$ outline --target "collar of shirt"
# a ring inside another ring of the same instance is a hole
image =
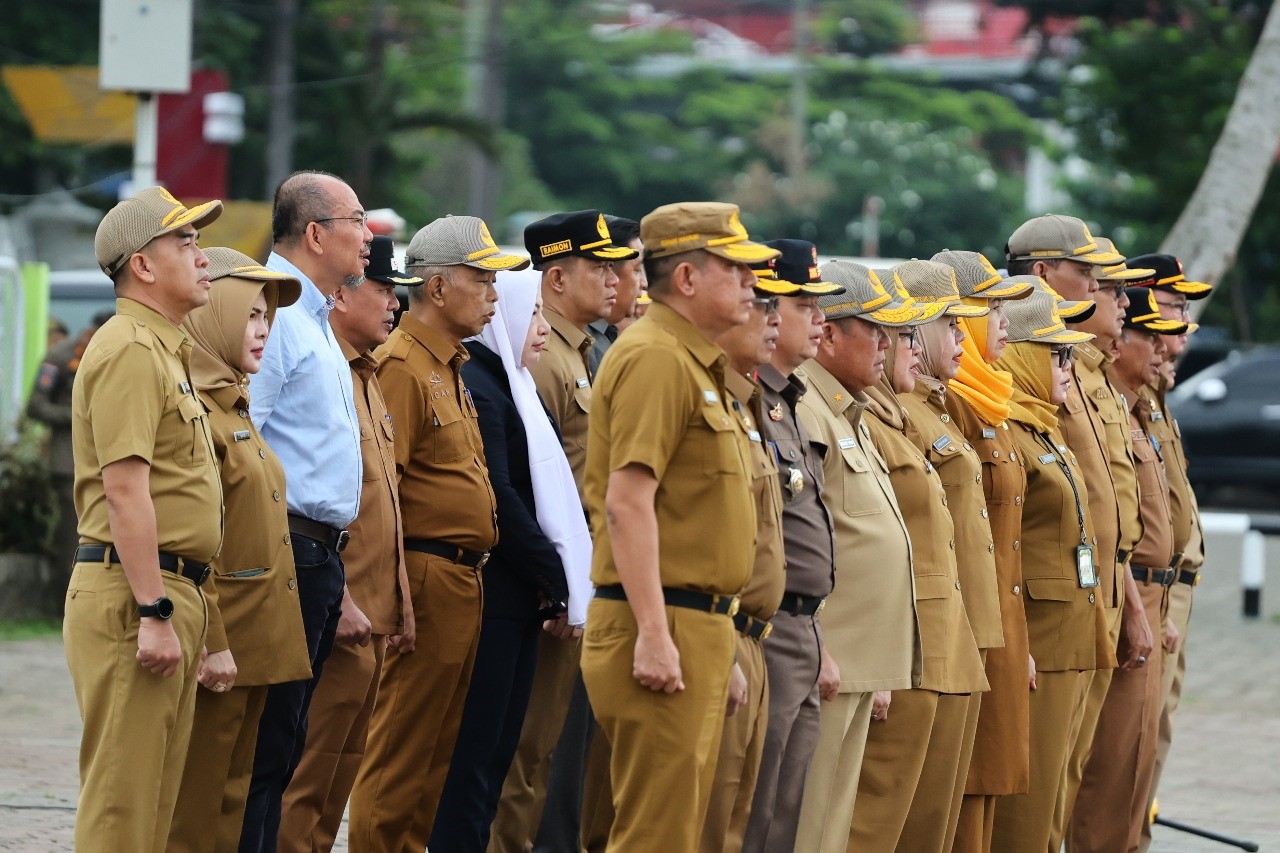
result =
[[[724,351],[688,320],[673,309],[659,301],[650,306],[643,319],[652,318],[652,321],[673,334],[698,362],[708,369],[719,362],[727,361]]]
[[[1127,405],[1127,410],[1132,413],[1137,413],[1138,406],[1143,402],[1141,395],[1130,389],[1122,383],[1116,378],[1112,378],[1112,383],[1118,393],[1122,395]]]
[[[247,409],[249,404],[247,383],[242,383],[238,385],[225,386],[207,391],[202,391],[223,410],[229,412],[239,409]]]
[[[573,349],[583,354],[594,343],[594,339],[583,330],[575,326],[561,314],[550,308],[544,308],[544,315],[553,331],[564,340]]]
[[[444,334],[430,327],[407,313],[401,316],[399,328],[411,336],[423,346],[439,361],[457,370],[470,357],[468,351],[459,343],[453,341]]]
[[[308,314],[314,317],[322,324],[327,324],[328,315],[334,305],[334,297],[331,295],[327,297],[321,293],[311,279],[303,273],[291,262],[273,251],[264,266],[268,269],[296,277],[302,283],[300,302]]]
[[[600,319],[588,324],[587,328],[589,332],[594,334],[597,339],[603,337],[610,341],[616,340],[618,332],[617,327],[608,323],[607,319]]]
[[[1092,343],[1076,344],[1076,364],[1083,365],[1090,371],[1103,371],[1115,360],[1115,356],[1104,352]]]
[[[806,389],[802,379],[794,373],[790,376],[785,376],[775,367],[771,364],[765,364],[758,369],[757,376],[763,387],[778,395],[788,402],[793,408]]]
[[[158,312],[142,303],[125,297],[118,297],[116,301],[116,313],[130,317],[152,331],[166,349],[175,354],[180,354],[181,348],[189,341],[184,331]]]
[[[851,392],[824,367],[815,360],[811,360],[804,365],[806,382],[821,397],[836,415],[843,415],[855,428],[870,400],[864,392]],[[853,413],[845,414],[851,407],[855,409]]]
[[[744,405],[748,404],[759,391],[758,386],[747,377],[731,370],[726,372],[725,381],[726,389],[738,402]]]
[[[373,356],[371,350],[361,354],[339,334],[335,333],[335,337],[344,356],[352,368],[366,383],[376,370],[377,361]]]

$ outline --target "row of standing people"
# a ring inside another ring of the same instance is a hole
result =
[[[1074,457],[1043,410],[1070,387],[1042,374],[1049,347],[1075,342],[1056,312],[1089,310],[1084,300],[1059,301],[1044,282],[1063,266],[1135,273],[1097,246],[1037,249],[1029,278],[1001,279],[980,256],[959,252],[895,268],[888,289],[872,270],[841,262],[818,269],[815,249],[797,240],[753,245],[729,204],[662,207],[620,241],[609,230],[636,226],[589,211],[548,218],[525,233],[541,277],[494,276],[528,262],[499,252],[479,219],[448,216],[415,235],[405,275],[391,268],[389,250],[370,259],[360,204],[341,180],[304,172],[281,185],[272,219],[276,248],[265,269],[221,249],[204,276],[193,231],[217,214],[212,204],[189,211],[160,191],[112,211],[100,232],[100,261],[117,279],[122,316],[78,402],[87,441],[80,553],[68,596],[68,654],[87,726],[82,807],[115,797],[161,804],[117,828],[181,849],[328,849],[351,794],[352,849],[499,849],[511,839],[532,846],[540,791],[576,678],[580,627],[584,682],[603,733],[592,746],[599,785],[588,781],[583,846],[636,849],[947,849],[958,836],[985,848],[1010,823],[1017,850],[1043,821],[1028,800],[1002,821],[992,795],[1016,793],[1036,767],[1034,700],[1006,686],[1018,670],[1023,688],[1109,667],[1101,638],[1091,658],[1047,648],[1036,667],[1014,652],[1038,605],[1059,624],[1105,608],[1083,575],[1092,511]],[[116,599],[150,600],[144,548],[103,515],[117,481],[106,469],[150,464],[157,553],[167,592],[205,553],[167,532],[173,490],[157,489],[154,451],[121,442],[101,401],[121,390],[102,380],[159,342],[181,357],[182,346],[161,321],[183,318],[196,352],[185,381],[170,366],[147,418],[173,409],[197,446],[207,419],[216,453],[191,452],[183,467],[218,471],[228,499],[206,635],[169,645],[148,635],[195,622],[190,597],[131,620],[140,664],[160,673],[181,667],[149,787],[122,791],[110,758],[158,720],[121,713],[78,674],[94,645],[78,633],[106,577]],[[1015,578],[1019,539],[1001,560],[996,506],[1033,509],[1031,488],[983,494],[983,443],[1025,421],[1050,438],[1049,455],[1078,499],[1073,576],[1050,546],[1049,575],[1026,578],[1026,615]],[[658,308],[596,372],[587,326],[611,342],[641,279],[640,245]],[[1001,299],[1038,309],[1023,319],[1024,375],[982,368],[999,354]],[[1029,798],[1062,810],[1070,759],[1058,780],[1049,768]],[[1003,677],[1014,711],[978,710],[1006,649]],[[587,616],[585,496],[596,539],[592,617]],[[150,257],[175,241],[193,265],[154,269]],[[1127,559],[1097,561],[1098,582],[1117,590]],[[410,310],[393,333],[394,285],[410,286]],[[82,819],[85,845],[118,846]],[[182,719],[195,703],[196,740],[185,748]],[[1015,386],[1045,405],[1017,408]],[[1073,608],[1062,581],[1074,577],[1081,591]],[[725,639],[733,665],[713,666]],[[596,384],[607,408],[589,416]],[[212,277],[209,306],[193,304]]]

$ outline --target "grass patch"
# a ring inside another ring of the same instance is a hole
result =
[[[61,620],[51,619],[28,619],[8,621],[0,620],[0,641],[9,641],[53,638],[61,635],[62,625]]]

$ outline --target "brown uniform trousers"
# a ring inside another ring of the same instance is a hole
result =
[[[887,719],[870,724],[849,838],[849,849],[876,851],[911,847],[903,839],[908,822],[946,826],[962,747],[969,694],[988,689],[982,662],[965,612],[955,554],[954,527],[946,505],[946,493],[933,464],[907,433],[907,414],[885,381],[867,390],[870,432],[877,450],[886,463],[898,504],[910,534],[915,601],[923,665],[913,690],[895,691]]]
[[[197,689],[193,730],[198,733],[189,747],[168,844],[168,851],[237,851],[257,740],[258,723],[270,684],[307,679],[311,673],[300,608],[291,546],[283,540],[288,533],[284,471],[248,417],[247,400],[236,386],[201,392],[209,410],[209,421],[224,485],[226,526],[237,533],[228,539],[213,566],[213,575],[204,586],[210,623],[205,644],[211,653],[231,649],[237,668],[235,687],[224,693]]]
[[[1100,656],[1098,635],[1105,635],[1105,615],[1097,589],[1080,587],[1075,551],[1082,541],[1093,543],[1092,497],[1076,455],[1067,447],[1059,429],[1040,434],[1024,423],[1010,423],[1016,449],[1028,476],[1021,535],[1014,543],[1022,552],[1024,602],[1030,653],[1036,661],[1037,688],[1030,696],[1028,791],[997,798],[992,834],[992,850],[1010,853],[1056,852],[1050,842],[1053,815],[1074,743],[1078,736],[1091,672],[1101,666],[1110,666],[1115,658]]]
[[[822,707],[818,748],[810,764],[795,849],[828,853],[845,850],[853,818],[875,691],[910,689],[915,656],[916,638],[909,537],[889,477],[887,465],[874,446],[864,415],[870,398],[849,391],[815,360],[802,367],[811,392],[800,402],[800,417],[813,443],[821,446],[828,502],[836,533],[836,584],[820,616],[825,646],[840,668],[839,693]]]
[[[1098,723],[1093,746],[1068,827],[1067,849],[1132,851],[1137,849],[1153,774],[1160,713],[1162,706],[1160,691],[1164,654],[1161,641],[1167,588],[1158,581],[1139,579],[1138,588],[1156,646],[1145,665],[1131,670],[1115,669]],[[1130,420],[1144,534],[1132,557],[1132,567],[1146,567],[1162,573],[1169,567],[1173,554],[1173,537],[1168,483],[1158,451],[1149,440],[1138,411],[1150,404],[1128,389],[1120,388],[1131,406]]]
[[[1119,641],[1125,595],[1124,574],[1129,570],[1119,554],[1129,555],[1143,535],[1132,443],[1125,401],[1106,373],[1114,358],[1090,342],[1078,346],[1074,369],[1075,382],[1061,413],[1064,436],[1079,460],[1091,490],[1091,510],[1095,519],[1100,586],[1107,622],[1107,649],[1113,653]],[[1080,731],[1068,763],[1067,778],[1055,807],[1051,840],[1052,845],[1061,846],[1092,745],[1093,737],[1113,672],[1109,667],[1095,670],[1089,682]],[[1109,511],[1114,502],[1116,529],[1111,528]],[[1109,559],[1113,531],[1117,559]]]
[[[991,689],[982,696],[972,754],[952,848],[963,853],[983,853],[990,851],[997,796],[1027,792],[1029,781],[1029,679],[1027,622],[1022,593],[1023,580],[1021,547],[1023,498],[1026,492],[1026,472],[1007,422],[995,427],[982,420],[958,394],[949,394],[948,409],[982,462],[982,483],[991,525],[1004,646],[987,650],[986,672]]]
[[[161,571],[165,593],[175,605],[171,623],[183,650],[177,672],[167,679],[142,668],[136,659],[140,620],[134,595],[120,564],[105,561],[76,563],[68,586],[63,632],[65,651],[83,723],[75,844],[79,851],[161,851],[165,848],[186,757],[194,713],[196,675],[206,631],[206,609],[201,592],[188,578]],[[194,392],[189,371],[191,345],[185,332],[139,301],[116,299],[117,314],[93,337],[77,371],[72,397],[72,439],[75,463],[75,498],[81,543],[109,545],[113,541],[101,468],[134,457],[149,461],[149,485],[155,509],[158,550],[206,564],[218,554],[222,538],[222,494],[206,410]]]
[[[343,554],[347,586],[352,600],[370,621],[371,635],[365,647],[336,643],[312,698],[309,712],[310,728],[302,759],[283,797],[277,850],[292,853],[330,850],[335,839],[364,754],[369,721],[373,710],[388,637],[402,630],[401,607],[408,594],[404,565],[394,450],[394,429],[375,374],[376,362],[371,354],[359,354],[338,334],[339,343],[351,366],[355,407],[361,435],[362,483],[359,515],[348,528],[352,540]]]
[[[539,640],[537,671],[517,750],[506,778],[491,831],[489,853],[523,853],[532,848],[544,807],[551,757],[563,728],[573,689],[580,673],[581,641],[563,641],[544,633]],[[552,308],[543,309],[551,331],[540,361],[530,368],[543,401],[556,420],[579,494],[583,498],[588,426],[592,391],[588,355],[594,340]]]
[[[405,568],[420,652],[386,655],[366,742],[366,750],[351,797],[349,837],[352,851],[425,850],[451,759],[476,652],[483,606],[480,568],[460,561],[406,548]],[[485,552],[497,541],[496,502],[489,480],[475,411],[459,372],[468,355],[465,348],[406,313],[385,345],[378,349],[378,379],[396,430],[395,451],[405,541],[428,540],[473,553]]]

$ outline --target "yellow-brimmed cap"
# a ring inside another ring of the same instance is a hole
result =
[[[695,250],[704,250],[731,261],[749,264],[756,264],[780,257],[780,251],[750,240],[747,231],[740,221],[740,212],[737,205],[715,202],[681,202],[658,207],[641,219],[641,240],[644,245],[647,258],[659,258]]]
[[[446,215],[433,221],[416,232],[406,251],[405,267],[422,266],[451,266],[464,265],[491,271],[520,270],[529,266],[530,258],[503,254],[494,241],[486,224],[479,217]]]
[[[1190,301],[1206,298],[1214,288],[1210,284],[1186,279],[1181,261],[1173,255],[1165,254],[1147,254],[1132,259],[1135,265],[1152,268],[1151,275],[1144,278],[1132,280],[1133,286],[1148,287],[1185,295]]]
[[[962,298],[977,298],[1013,300],[1023,298],[1031,292],[1030,286],[1022,283],[1008,284],[1015,280],[1003,278],[990,262],[981,253],[946,249],[934,255],[932,261],[950,266],[955,271],[957,287]]]
[[[832,295],[845,292],[841,284],[825,281],[819,268],[817,247],[811,242],[794,239],[764,241],[763,245],[781,252],[779,257],[759,264],[753,264],[752,269],[762,282],[776,282],[781,285],[790,285],[792,289],[776,289],[768,291],[780,295]]]
[[[95,256],[102,270],[109,276],[114,276],[129,258],[157,237],[174,232],[187,225],[200,229],[216,220],[224,209],[221,200],[210,201],[188,208],[162,187],[154,186],[145,189],[133,196],[120,202],[105,214],[95,233]]]
[[[1162,318],[1159,303],[1152,288],[1146,287],[1128,287],[1125,292],[1129,299],[1129,303],[1124,320],[1124,328],[1138,329],[1165,335],[1176,335],[1188,332],[1190,324],[1180,321],[1166,320]]]
[[[991,310],[983,305],[967,305],[961,302],[954,269],[946,264],[937,262],[912,259],[892,268],[891,273],[896,287],[908,297],[910,306],[942,306],[932,317],[945,312],[948,316],[964,317],[983,317]],[[919,322],[926,322],[924,317]]]
[[[210,262],[207,270],[211,283],[226,277],[232,277],[275,284],[277,296],[276,307],[285,307],[297,301],[301,293],[301,284],[298,279],[285,273],[267,269],[252,258],[236,250],[225,247],[211,247],[203,251]]]
[[[1096,303],[1091,300],[1069,300],[1064,298],[1055,291],[1042,279],[1037,276],[1028,276],[1028,278],[1034,279],[1033,286],[1036,290],[1043,290],[1052,296],[1056,303],[1060,316],[1069,322],[1075,323],[1087,320],[1096,311]]]
[[[1075,217],[1057,214],[1047,214],[1027,221],[1017,229],[1009,239],[1006,252],[1008,260],[1041,260],[1066,259],[1090,264],[1109,265],[1125,261],[1117,252],[1100,250],[1097,242],[1083,221]]]
[[[1004,314],[1008,323],[1008,342],[1025,342],[1069,344],[1083,343],[1095,339],[1093,334],[1071,330],[1067,328],[1058,309],[1058,300],[1049,288],[1037,288],[1027,297],[1004,306]]]
[[[919,321],[921,307],[908,304],[897,292],[887,290],[875,271],[855,262],[837,259],[828,262],[821,267],[821,277],[842,286],[843,292],[820,296],[818,303],[828,321],[849,317],[859,317],[885,327],[901,327],[913,325]]]

